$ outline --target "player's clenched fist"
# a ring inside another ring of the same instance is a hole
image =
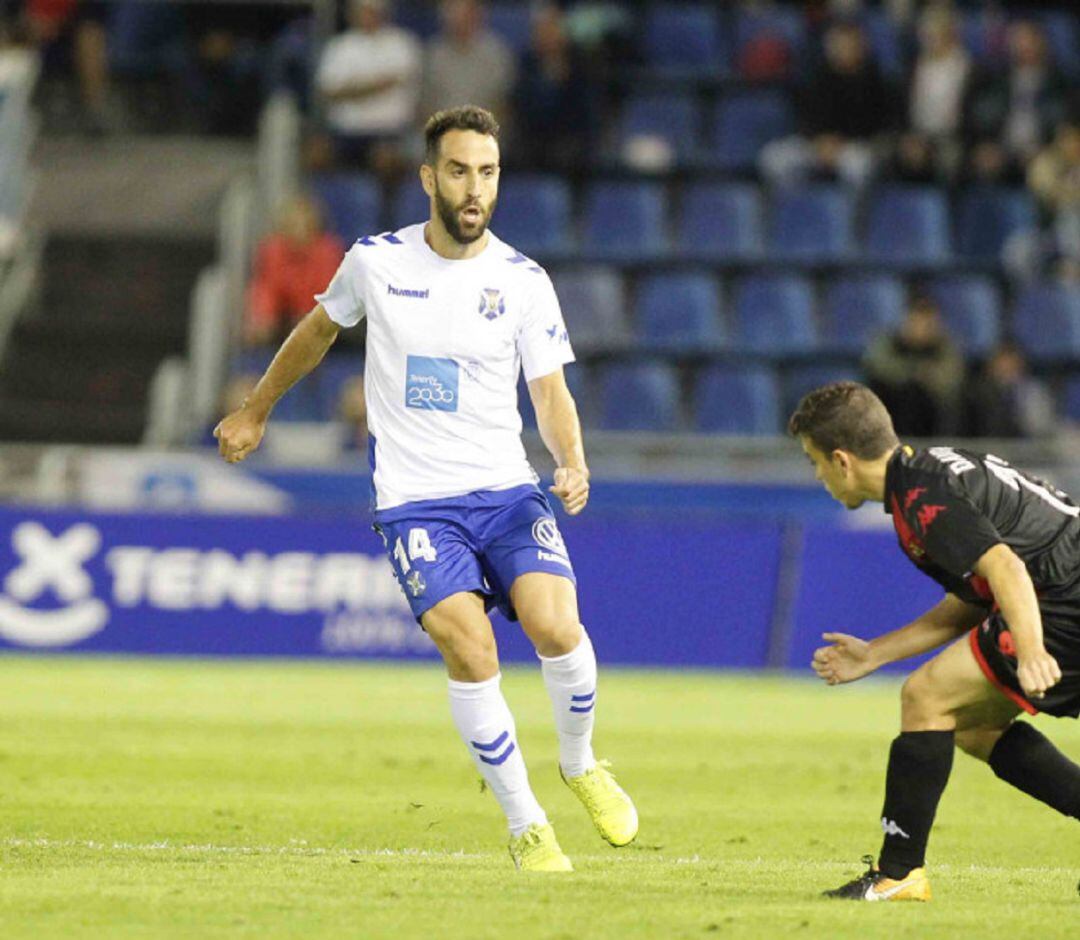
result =
[[[554,485],[548,489],[559,498],[566,512],[570,515],[575,515],[581,512],[588,500],[589,491],[588,472],[575,468],[560,467],[555,470],[554,477]]]
[[[233,463],[241,461],[259,446],[266,428],[266,417],[256,413],[245,405],[219,421],[213,433],[219,444],[219,451],[226,461]]]
[[[1018,659],[1017,676],[1024,694],[1030,699],[1036,699],[1043,698],[1046,691],[1058,683],[1062,677],[1061,669],[1055,658],[1044,650],[1032,655]]]

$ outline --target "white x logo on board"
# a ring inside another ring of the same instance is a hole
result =
[[[93,582],[83,569],[82,565],[99,550],[101,539],[97,529],[86,523],[74,525],[65,532],[54,537],[44,526],[35,522],[24,522],[15,527],[12,536],[12,546],[22,562],[10,571],[4,582],[6,592],[13,598],[24,603],[34,600],[51,585],[59,599],[71,603],[86,597],[92,593]]]

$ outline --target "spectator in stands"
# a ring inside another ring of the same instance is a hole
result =
[[[1020,181],[1025,165],[1048,139],[1051,132],[1065,116],[1068,99],[1068,83],[1052,63],[1044,33],[1036,22],[1018,20],[1009,27],[1009,69],[1003,74],[984,75],[975,81],[965,106],[966,134],[970,148],[969,174],[978,181]]]
[[[872,343],[863,360],[867,383],[883,401],[892,414],[897,432],[902,435],[928,437],[955,433],[958,398],[963,375],[963,361],[955,345],[947,334],[937,307],[929,298],[919,296],[912,301],[904,319],[896,331],[882,335]]]
[[[346,448],[366,450],[368,437],[366,400],[365,396],[363,374],[358,374],[343,384],[338,408],[339,416],[345,428],[344,444]]]
[[[579,165],[591,150],[592,137],[590,130],[596,126],[595,91],[584,62],[567,35],[564,14],[555,4],[546,3],[533,12],[531,48],[523,54],[513,98],[515,113],[519,116],[518,131],[523,142],[542,142],[542,146],[523,146],[519,148],[524,158],[542,168],[566,170]]]
[[[1061,123],[1058,129],[1053,143],[1037,155],[1030,165],[1028,172],[1028,185],[1038,200],[1051,230],[1055,252],[1068,262],[1080,266],[1080,119]]]
[[[416,36],[388,22],[387,0],[349,0],[349,30],[327,42],[318,66],[316,78],[317,89],[326,106],[326,120],[338,159],[352,165],[372,166],[378,172],[390,176],[397,168],[402,139],[415,121],[421,81],[422,51]]]
[[[923,14],[919,24],[919,49],[907,86],[908,96],[906,105],[907,127],[899,139],[896,154],[896,177],[913,182],[933,182],[936,176],[947,179],[954,175],[959,162],[959,140],[962,124],[964,98],[972,71],[972,60],[960,41],[956,19],[952,11],[942,7],[930,7]]]
[[[1042,382],[1030,376],[1023,352],[1015,343],[1004,341],[991,352],[982,370],[971,384],[965,396],[966,424],[964,431],[966,436],[1015,438],[1043,436],[1053,432],[1055,425],[1055,411],[1052,397]]]
[[[45,75],[73,72],[78,91],[82,129],[96,135],[111,129],[113,122],[108,108],[109,90],[109,67],[106,44],[105,18],[107,10],[104,4],[90,0],[26,0],[23,10],[24,28],[31,42],[41,50]]]
[[[761,157],[761,170],[773,184],[790,184],[810,174],[830,179],[838,177],[855,185],[861,185],[869,179],[875,167],[874,145],[878,137],[894,125],[894,102],[889,89],[868,52],[867,42],[861,27],[853,21],[840,21],[829,27],[824,38],[824,60],[813,72],[808,83],[801,90],[799,112],[802,126],[800,135],[775,141],[764,148]]]
[[[309,312],[314,305],[313,297],[331,280],[344,254],[344,247],[338,238],[324,230],[319,207],[310,197],[299,195],[287,201],[280,210],[276,229],[257,246],[252,279],[248,291],[247,314],[244,327],[244,341],[249,346],[278,345],[297,321]]]
[[[427,49],[422,114],[427,115],[439,110],[473,103],[492,111],[506,130],[510,123],[507,106],[514,88],[515,66],[513,54],[502,40],[484,27],[483,9],[478,0],[444,0],[441,9],[443,32],[431,40]]]

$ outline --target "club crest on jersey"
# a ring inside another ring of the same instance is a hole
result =
[[[491,321],[496,319],[505,313],[505,300],[500,290],[496,289],[484,288],[481,293],[479,309],[479,313],[488,320]]]

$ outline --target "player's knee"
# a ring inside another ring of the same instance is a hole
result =
[[[901,703],[902,719],[905,726],[937,715],[937,708],[933,685],[929,672],[924,668],[920,668],[906,678],[901,689]]]
[[[539,655],[546,657],[557,657],[573,651],[581,643],[582,627],[577,618],[570,616],[552,616],[533,621],[524,626]]]

